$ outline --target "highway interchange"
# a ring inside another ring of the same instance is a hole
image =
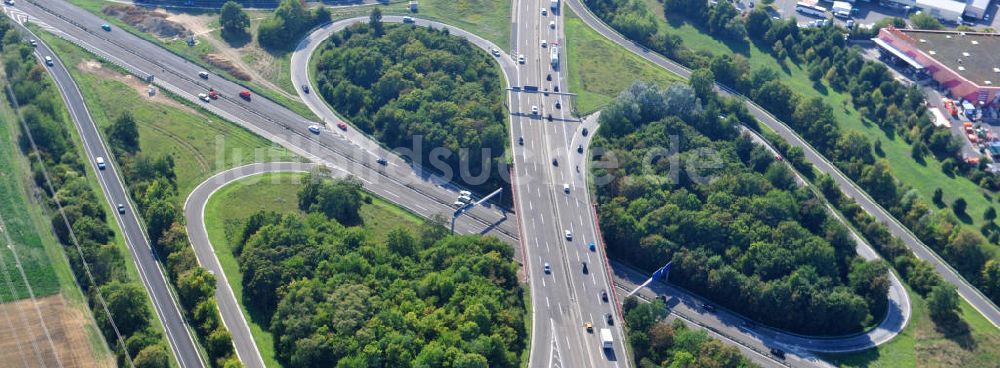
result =
[[[612,291],[602,257],[603,246],[591,253],[585,245],[599,238],[583,176],[575,173],[575,166],[582,163],[585,155],[576,153],[575,146],[589,143],[580,132],[582,123],[568,114],[570,99],[554,94],[512,92],[507,95],[511,114],[511,146],[514,150],[516,219],[487,208],[476,208],[455,226],[462,233],[489,233],[518,246],[518,258],[523,260],[533,300],[532,366],[628,366],[621,349],[622,334],[616,322],[614,355],[600,351],[598,338],[582,330],[584,320],[603,328],[603,315],[613,311],[613,304],[600,302],[599,290]],[[17,8],[66,37],[139,76],[153,74],[156,85],[189,99],[210,86],[223,92],[224,98],[207,104],[206,108],[322,165],[360,177],[368,190],[424,216],[449,213],[457,188],[397,158],[353,129],[343,133],[330,128],[315,137],[304,129],[312,123],[265,99],[256,97],[249,103],[232,97],[245,88],[212,75],[209,84],[194,77],[202,68],[126,32],[99,33],[94,28],[103,21],[85,11],[60,2],[46,3],[52,13],[22,1]],[[516,43],[510,56],[504,54],[498,59],[510,85],[566,90],[561,69],[550,68],[548,48],[540,47],[540,40],[564,40],[559,14],[539,15],[549,3],[536,0],[517,2],[513,23]],[[169,317],[179,313],[131,209],[119,219],[161,320],[166,324],[171,346],[184,368],[205,365],[189,353],[195,344],[183,322]],[[727,337],[740,339],[740,348],[760,352],[773,343],[782,344],[787,335],[775,330],[743,331],[736,327],[742,318],[721,312],[707,313],[698,310],[699,301],[678,291],[671,310]],[[247,330],[243,339],[237,322],[243,318],[237,303],[227,308],[223,300],[236,301],[227,287],[217,290],[220,309],[235,341],[241,359],[248,366],[263,366],[245,355],[258,353]],[[127,202],[123,185],[113,166],[99,175],[109,203]],[[62,65],[51,68],[69,106],[84,107],[82,100],[66,92],[68,86],[75,87]],[[621,45],[685,77],[685,70],[626,41]],[[314,94],[302,97],[329,126],[338,119]],[[617,42],[606,27],[573,0],[564,4],[574,9],[591,26]],[[90,156],[109,157],[96,129],[91,127],[93,140],[85,145]],[[613,273],[622,285],[642,283],[644,275],[630,274],[616,264]],[[81,132],[94,125],[83,109],[72,114]],[[751,107],[760,120],[782,134],[781,123]],[[306,51],[326,37],[314,32],[299,48]],[[295,84],[308,83],[307,72],[292,70]],[[468,33],[464,36],[484,49],[496,47]],[[807,157],[821,169],[822,157],[807,149]],[[542,263],[552,264],[552,275],[541,273]],[[772,358],[755,357],[768,365],[782,364]],[[211,269],[210,260],[199,251],[199,261]],[[525,54],[525,64],[515,65],[516,54]],[[563,230],[572,229],[573,241],[565,241]],[[373,161],[385,157],[390,163],[382,168]],[[793,139],[786,137],[793,145],[802,140],[789,131]],[[531,114],[531,106],[540,107],[539,116]],[[868,338],[867,347],[884,340]],[[589,274],[582,273],[583,261],[587,261]],[[552,112],[553,123],[542,118]],[[563,183],[571,186],[568,194],[563,191]],[[593,132],[596,118],[587,123]],[[449,27],[456,36],[464,31]],[[559,166],[552,165],[552,159],[559,159]],[[524,136],[524,147],[516,141]],[[107,182],[118,182],[118,190]],[[306,57],[312,52],[295,52]],[[553,107],[558,99],[563,108]],[[388,16],[385,21],[401,21]],[[548,26],[555,19],[556,29]],[[52,54],[40,47],[39,52]]]

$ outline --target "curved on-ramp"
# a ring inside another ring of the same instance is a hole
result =
[[[801,336],[759,326],[752,331],[740,329],[738,334],[728,333],[728,338],[749,336],[770,345],[779,345],[791,351],[848,352],[867,349],[890,340],[898,334],[905,325],[909,315],[909,301],[898,279],[893,276],[893,286],[890,291],[890,299],[895,300],[882,323],[866,333],[842,337],[832,338]],[[271,172],[300,172],[309,171],[320,165],[295,163],[266,163],[243,166],[220,173],[198,186],[185,203],[185,213],[192,243],[202,264],[218,275],[221,271],[204,227],[204,207],[211,194],[231,182],[251,176]],[[229,327],[241,359],[248,366],[263,365],[240,307],[227,283],[216,291],[220,309],[229,309],[230,313],[223,313],[225,324]],[[366,21],[366,16],[331,23],[314,31],[298,46],[292,58],[292,79],[296,86],[311,85],[307,69],[309,58],[320,44],[331,34],[351,24]],[[467,38],[481,48],[488,49],[497,47],[490,42],[457,28],[441,23],[416,19],[417,24],[449,28],[454,35]],[[336,115],[318,95],[299,93],[317,115],[332,118],[326,122],[338,121]],[[681,304],[700,305],[700,298],[682,290],[665,285],[655,285],[656,293],[677,296]],[[721,310],[713,316],[722,327],[737,330],[736,326],[743,318]],[[615,272],[619,283],[631,284],[634,279],[646,277],[616,263]],[[499,59],[505,75],[509,76],[514,65],[505,53]],[[386,16],[383,21],[402,22],[402,17]],[[705,314],[700,312],[695,315],[688,313],[683,317],[698,319]],[[352,137],[355,142],[367,142],[368,138]],[[866,252],[859,251],[864,257]]]

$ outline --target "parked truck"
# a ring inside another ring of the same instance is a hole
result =
[[[602,343],[602,347],[605,349],[613,349],[613,339],[612,334],[610,329],[606,328],[602,328],[600,332],[601,339]]]

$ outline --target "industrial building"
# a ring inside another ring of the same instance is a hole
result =
[[[900,9],[909,7],[912,11],[922,11],[944,22],[954,24],[959,23],[963,20],[963,16],[972,19],[982,19],[985,15],[991,0],[880,0],[881,5]]]
[[[990,116],[995,115],[995,109],[1000,101],[1000,61],[1000,34],[946,31],[910,30],[901,30],[888,27],[880,30],[878,37],[873,40],[884,55],[906,63],[915,73],[926,75],[932,78],[954,98],[972,102]]]

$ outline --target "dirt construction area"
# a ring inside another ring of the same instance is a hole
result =
[[[114,367],[114,362],[109,353],[104,359],[97,359],[88,339],[86,325],[92,323],[87,312],[71,305],[59,294],[33,300],[29,299],[0,304],[0,367]]]

